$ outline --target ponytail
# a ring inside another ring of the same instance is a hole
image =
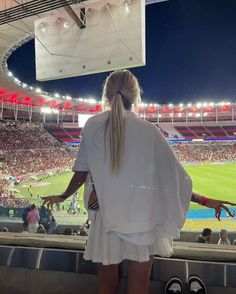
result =
[[[110,149],[111,171],[115,173],[119,172],[121,164],[123,151],[125,142],[125,120],[128,112],[132,110],[132,105],[137,106],[138,103],[140,103],[140,89],[138,81],[134,75],[127,70],[120,70],[112,73],[108,76],[105,82],[103,89],[103,97],[106,105],[110,106],[109,116],[106,122],[106,129],[105,134],[109,131]]]
[[[121,93],[117,92],[119,93],[116,93],[113,100],[112,101],[111,106],[111,110],[109,114],[108,123],[107,125],[109,130],[110,144],[110,148],[111,164],[112,172],[115,173],[119,171],[122,151],[123,151],[124,143],[125,120],[125,110],[123,104]]]

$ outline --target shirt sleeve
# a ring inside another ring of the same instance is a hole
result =
[[[79,149],[77,156],[77,157],[72,168],[72,169],[74,172],[79,171],[89,171],[89,167],[87,157],[87,152],[86,147],[85,140],[86,139],[82,138]]]

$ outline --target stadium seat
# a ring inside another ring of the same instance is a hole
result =
[[[12,247],[6,246],[8,247],[2,246],[0,246],[0,265],[2,266],[6,266],[7,264],[8,258],[10,253],[12,249]]]
[[[73,251],[57,250],[44,249],[42,255],[39,268],[42,270],[50,270],[59,271],[72,272],[76,272],[77,270],[76,266],[77,262],[77,253]]]
[[[36,268],[36,265],[39,252],[39,249],[27,248],[15,248],[15,249],[11,258],[10,265],[12,267],[17,267],[32,268],[32,269]]]

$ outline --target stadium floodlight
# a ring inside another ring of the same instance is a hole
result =
[[[178,117],[181,117],[183,115],[180,113],[179,112]]]
[[[57,93],[56,92],[54,96],[57,98],[59,98],[61,96]]]
[[[170,116],[173,117],[173,113],[170,113]]]
[[[157,107],[158,105],[159,104],[154,104],[154,107]]]
[[[183,103],[181,103],[180,102],[179,107],[183,107]]]
[[[169,107],[173,107],[173,104],[171,103],[168,104]]]
[[[19,79],[15,77],[14,80],[15,82],[19,82]]]
[[[72,100],[72,97],[68,95],[64,98],[66,98],[66,100]]]
[[[209,114],[207,112],[204,112],[204,117],[205,117]]]
[[[163,116],[160,114],[158,114],[158,118],[161,118]]]
[[[23,83],[22,86],[24,88],[28,87],[27,86],[27,84]]]
[[[96,99],[92,98],[89,98],[88,101],[89,104],[96,104],[97,103]]]
[[[63,25],[64,28],[67,29],[70,27],[70,23],[67,21],[65,21]]]
[[[187,114],[189,115],[187,116],[193,116],[193,113],[191,112]]]
[[[30,88],[30,90],[33,90],[34,89],[31,85]]]
[[[149,104],[144,104],[144,107],[147,107],[148,105]]]
[[[210,104],[209,102],[209,106],[215,106],[215,103],[211,102]]]
[[[127,2],[124,4],[125,10],[125,12],[128,14],[130,14],[129,6]]]
[[[85,101],[84,100],[84,99],[80,97],[79,100],[81,102]]]
[[[231,105],[231,102],[226,102],[226,105]]]
[[[42,90],[40,88],[36,88],[35,91],[35,92],[40,93],[42,93]]]
[[[200,103],[197,103],[196,107],[199,108],[203,107],[202,106],[202,103],[198,102]]]
[[[203,107],[207,107],[208,105],[207,101],[206,103],[205,101],[203,104]]]
[[[200,113],[196,113],[196,117],[200,117],[202,115]]]
[[[8,76],[10,77],[14,76],[13,75],[11,71],[8,71]]]
[[[191,107],[192,105],[192,103],[188,103],[188,107]]]
[[[48,107],[42,107],[41,110],[42,113],[48,114],[52,113],[52,109]]]
[[[154,105],[151,103],[148,105],[151,107]]]

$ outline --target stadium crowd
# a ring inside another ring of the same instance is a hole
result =
[[[35,175],[45,174],[46,172],[53,171],[53,172],[67,168],[71,168],[75,157],[75,153],[69,150],[53,137],[41,126],[30,125],[26,124],[18,125],[12,125],[0,124],[0,206],[25,207],[29,203],[25,200],[15,198],[7,187],[10,182],[19,182],[32,176]]]
[[[178,159],[183,163],[200,163],[221,162],[236,162],[236,144],[229,143],[209,142],[192,142],[190,143],[178,143],[172,145],[173,150]]]
[[[32,176],[44,174],[50,171],[55,172],[66,168],[70,168],[73,164],[77,151],[68,149],[60,142],[53,137],[41,126],[22,124],[16,124],[12,125],[0,124],[0,206],[24,207],[29,204],[26,200],[15,198],[6,187],[8,183],[6,180],[7,177],[12,177],[17,183]],[[189,143],[180,143],[172,144],[172,147],[178,159],[183,163],[191,163],[226,162],[236,162],[236,144],[230,142],[226,143],[218,142],[191,142]]]

